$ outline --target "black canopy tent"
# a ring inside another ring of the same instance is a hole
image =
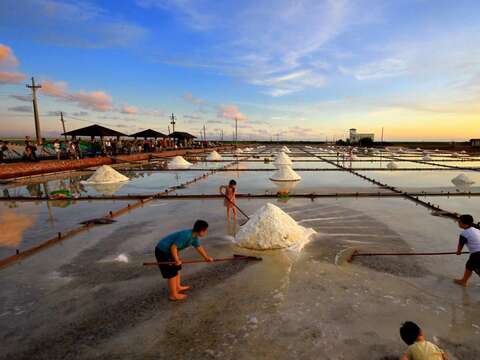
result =
[[[129,137],[138,138],[145,138],[143,139],[152,138],[156,139],[159,138],[167,138],[168,136],[160,132],[156,131],[152,129],[148,129],[129,135]]]
[[[197,137],[193,135],[186,132],[182,132],[176,131],[169,135],[170,138],[174,139],[174,141],[177,145],[185,147],[191,146],[193,141],[193,140]]]
[[[73,140],[75,137],[84,136],[91,137],[92,141],[93,141],[95,137],[99,137],[101,140],[105,137],[116,137],[117,139],[122,136],[128,136],[125,134],[117,131],[100,125],[95,124],[86,127],[66,132],[61,135],[71,136]]]

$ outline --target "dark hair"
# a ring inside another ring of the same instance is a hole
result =
[[[459,221],[463,224],[471,226],[474,222],[474,220],[472,216],[468,214],[464,214],[459,217]]]
[[[202,220],[197,220],[194,225],[193,227],[193,231],[195,232],[199,232],[202,231],[207,230],[209,225],[208,224],[206,221]]]
[[[229,185],[231,185],[232,186],[237,184],[235,180],[234,181],[233,179],[229,181]]]
[[[420,334],[421,330],[419,326],[415,323],[411,321],[406,321],[408,322],[404,322],[400,328],[400,336],[404,342],[408,345],[412,345],[416,340]]]

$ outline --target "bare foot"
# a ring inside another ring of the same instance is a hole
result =
[[[174,301],[178,301],[186,299],[188,296],[184,294],[178,294],[174,296],[169,296],[169,300]]]
[[[191,289],[191,286],[182,286],[182,285],[178,287],[178,291],[180,292],[182,291],[186,291]]]
[[[468,284],[461,279],[455,279],[454,282],[455,283],[461,286],[466,287],[467,285]]]

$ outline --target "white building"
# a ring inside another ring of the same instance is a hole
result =
[[[360,141],[361,139],[368,138],[374,141],[374,134],[372,133],[357,133],[357,129],[353,128],[349,130],[349,137],[350,143],[356,143]]]

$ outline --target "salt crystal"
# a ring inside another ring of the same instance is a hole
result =
[[[114,260],[118,262],[127,263],[129,262],[129,260],[127,256],[128,255],[122,254],[121,254],[117,256]]]

